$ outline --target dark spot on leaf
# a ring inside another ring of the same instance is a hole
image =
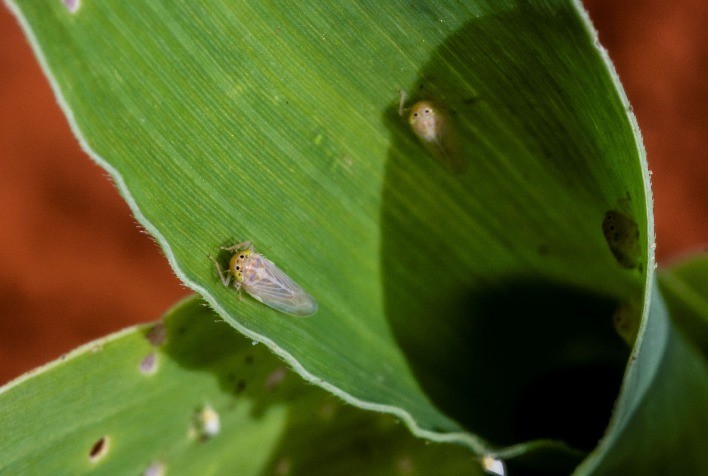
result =
[[[165,343],[166,339],[167,333],[165,326],[160,322],[153,326],[147,334],[147,338],[150,343],[155,346],[159,346]]]
[[[613,326],[622,339],[631,347],[634,343],[638,330],[642,315],[642,305],[635,302],[624,302],[617,305],[612,317]]]
[[[617,210],[610,210],[605,215],[602,225],[602,230],[606,241],[612,253],[617,261],[622,267],[629,268],[636,268],[640,266],[640,259],[641,255],[639,239],[639,230],[635,221],[627,215]]]
[[[94,443],[90,450],[89,458],[92,462],[96,461],[106,454],[108,449],[108,438],[105,436],[103,436]]]

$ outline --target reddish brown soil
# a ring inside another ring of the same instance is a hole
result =
[[[642,132],[652,176],[655,205],[655,223],[657,238],[657,255],[659,263],[669,263],[678,256],[708,248],[708,89],[705,78],[708,73],[708,2],[697,0],[622,2],[611,0],[584,0],[585,4],[598,31],[601,43],[608,49],[636,115]]]
[[[105,172],[80,150],[17,23],[10,13],[0,5],[0,240],[0,323],[0,384],[54,358],[81,344],[132,324],[154,320],[188,292],[175,277],[157,245],[139,228],[128,207]]]
[[[188,294],[173,275],[159,248],[142,232],[107,175],[80,150],[14,18],[0,6],[0,243],[0,350],[0,384],[83,343],[129,325],[155,319],[180,298]],[[708,240],[708,139],[706,135],[708,52],[706,0],[619,2],[612,0],[594,0],[585,2],[623,82],[643,132],[654,182],[658,256],[661,263],[692,250],[706,249]]]

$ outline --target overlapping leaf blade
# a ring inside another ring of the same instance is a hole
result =
[[[447,445],[430,445],[412,436],[390,416],[367,412],[345,404],[293,374],[263,346],[253,346],[250,341],[234,332],[199,300],[192,297],[167,315],[161,323],[134,327],[87,345],[0,389],[0,473],[7,474],[233,474],[246,475],[273,474],[349,474],[353,471],[380,475],[417,471],[428,475],[440,470],[447,474],[482,474],[478,464],[464,448]],[[218,414],[219,425],[205,431],[201,415],[207,409]],[[103,452],[95,444],[103,438]]]
[[[204,5],[192,2],[90,2],[71,15],[59,2],[17,1],[17,9],[75,129],[92,156],[110,170],[141,223],[156,236],[179,276],[207,299],[232,326],[271,347],[305,377],[361,406],[396,413],[418,432],[434,438],[458,440],[481,452],[490,448],[484,440],[459,431],[470,430],[501,446],[536,438],[566,438],[565,433],[514,420],[532,409],[524,398],[547,375],[580,367],[620,372],[627,354],[610,325],[614,307],[629,302],[641,314],[646,275],[653,267],[648,245],[653,234],[647,212],[646,172],[628,106],[575,2],[439,2],[433,5],[400,2],[324,5],[314,2],[272,6],[247,2]],[[222,287],[207,256],[222,245],[248,239],[318,299],[321,311],[312,319],[290,319]],[[420,145],[398,110],[399,88],[411,99],[436,99],[462,137],[461,151],[469,165],[462,174],[449,173]],[[611,210],[624,214],[638,229],[631,267],[617,261],[603,234],[603,219]],[[592,398],[578,398],[577,407],[593,406]],[[606,419],[611,401],[598,405]],[[620,380],[608,378],[615,391]]]

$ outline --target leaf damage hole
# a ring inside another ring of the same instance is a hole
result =
[[[63,2],[68,11],[72,14],[76,13],[78,10],[80,6],[80,0],[63,0]]]
[[[156,461],[152,463],[145,469],[144,476],[164,476],[166,472],[165,466],[161,461]]]
[[[158,367],[157,362],[157,356],[155,352],[151,352],[143,358],[140,362],[139,366],[140,372],[144,375],[151,375],[156,372]]]
[[[109,445],[109,439],[107,436],[103,436],[94,443],[91,448],[89,454],[89,460],[92,462],[96,462],[100,459],[107,454]]]

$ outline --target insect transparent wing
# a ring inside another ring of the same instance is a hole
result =
[[[264,257],[260,256],[262,268],[259,279],[249,282],[244,281],[242,285],[245,291],[264,304],[288,314],[299,316],[310,316],[317,312],[318,306],[315,300],[272,262]]]

